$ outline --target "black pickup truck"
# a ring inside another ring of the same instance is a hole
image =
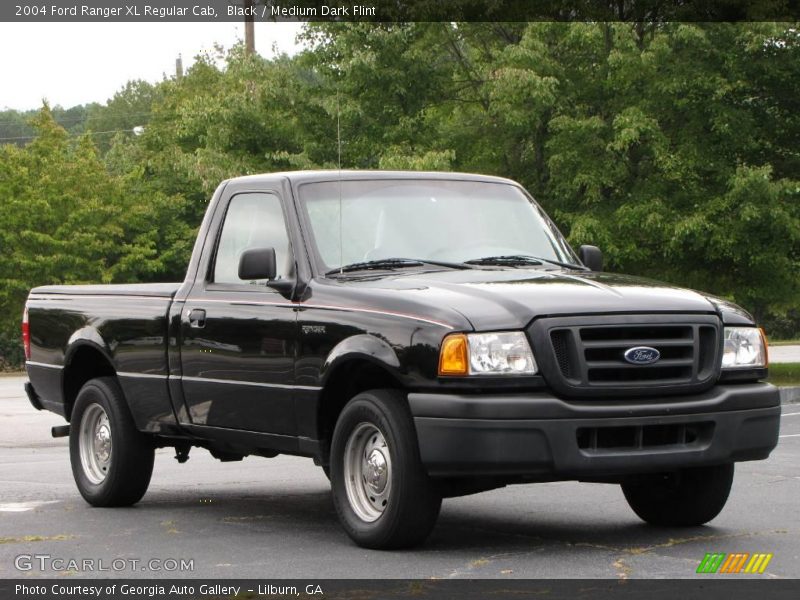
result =
[[[779,392],[767,382],[767,350],[764,336],[744,310],[724,300],[644,279],[602,272],[601,250],[585,245],[576,254],[530,195],[515,182],[499,178],[451,173],[324,171],[247,176],[221,183],[202,223],[183,284],[45,286],[30,291],[22,324],[31,404],[63,415],[69,424],[54,429],[53,435],[69,435],[72,468],[79,491],[92,506],[121,506],[139,502],[149,485],[156,447],[174,447],[181,463],[196,445],[222,461],[290,454],[311,457],[330,477],[337,514],[350,537],[365,548],[397,548],[422,543],[436,522],[442,499],[517,483],[574,480],[620,484],[630,506],[646,523],[691,527],[714,519],[727,501],[736,461],[765,459],[777,443],[780,413]]]

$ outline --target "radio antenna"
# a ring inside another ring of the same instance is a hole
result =
[[[336,104],[337,116],[337,139],[338,161],[338,190],[339,214],[340,262],[340,276],[343,272],[343,212],[342,201],[341,146],[340,115],[340,110],[339,89],[337,85]]]

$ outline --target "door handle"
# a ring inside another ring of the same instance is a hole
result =
[[[192,309],[189,313],[189,318],[190,327],[195,328],[201,328],[205,327],[206,319],[206,311],[203,309]]]

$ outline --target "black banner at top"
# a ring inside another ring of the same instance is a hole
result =
[[[797,21],[800,17],[800,0],[1,0],[0,5],[0,22],[209,22],[242,21],[246,18],[256,21],[358,21],[377,22],[440,21],[661,21]]]

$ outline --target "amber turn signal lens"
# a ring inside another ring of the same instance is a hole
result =
[[[463,334],[451,334],[444,338],[441,347],[438,374],[447,376],[468,375],[468,358],[467,337]]]
[[[758,328],[761,335],[764,349],[764,368],[768,368],[769,364],[769,352],[768,339],[766,334],[763,328]]]

